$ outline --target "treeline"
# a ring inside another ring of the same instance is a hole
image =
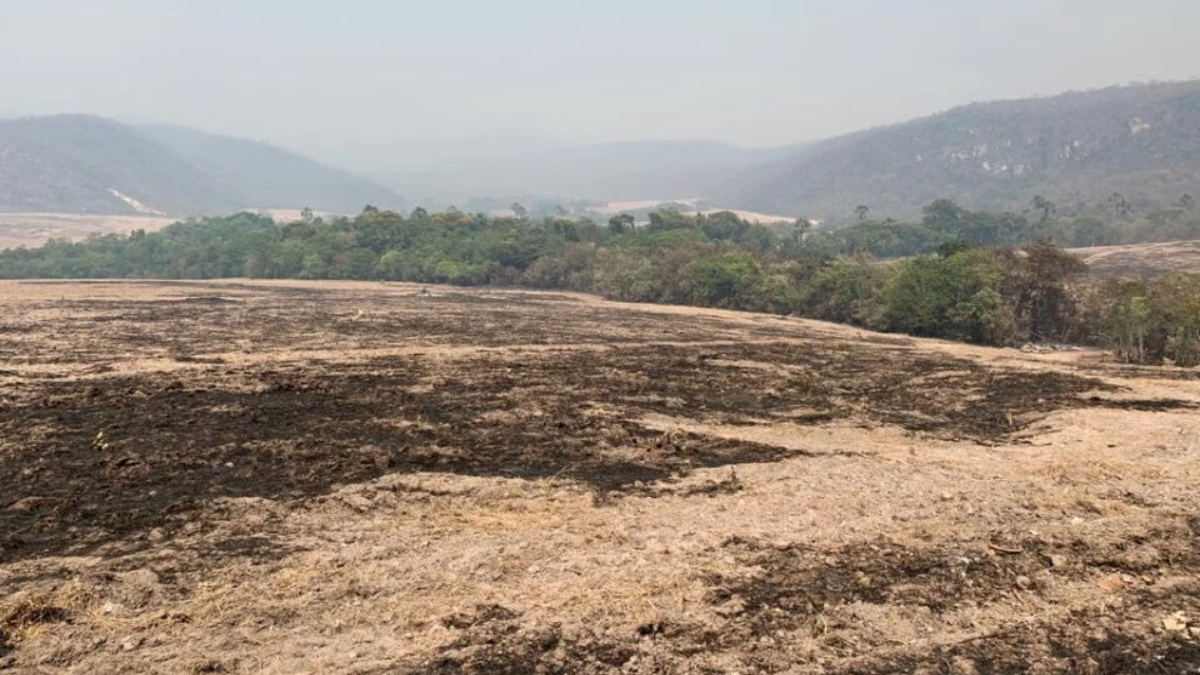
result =
[[[926,227],[938,233],[936,251],[884,265],[860,251],[849,257],[829,243],[842,232],[812,233],[806,221],[773,228],[745,221],[730,213],[691,216],[668,210],[650,214],[648,223],[636,225],[630,215],[615,216],[605,223],[564,218],[493,217],[452,211],[430,214],[419,208],[408,216],[369,207],[354,218],[317,219],[311,216],[284,225],[250,213],[174,224],[158,232],[98,236],[82,242],[53,241],[40,248],[0,252],[0,278],[87,278],[206,279],[223,277],[392,280],[467,285],[497,285],[593,292],[618,300],[673,303],[801,315],[886,331],[996,345],[1041,341],[1113,345],[1122,357],[1139,362],[1157,362],[1166,357],[1186,366],[1200,361],[1200,283],[1185,276],[1147,283],[1090,282],[1085,265],[1047,241],[1023,242],[1005,217],[966,212],[947,202],[928,208]],[[960,226],[945,225],[952,214]]]
[[[1061,216],[1057,205],[1042,197],[1035,197],[1024,213],[971,211],[949,200],[938,200],[925,208],[921,222],[905,223],[890,219],[876,220],[869,218],[870,208],[865,205],[859,207],[859,222],[849,226],[820,232],[808,243],[827,254],[850,255],[865,253],[884,258],[899,257],[931,253],[947,243],[965,241],[987,246],[1005,246],[1047,240],[1066,248],[1101,246],[1195,239],[1200,238],[1200,213],[1192,196],[1184,194],[1175,207],[1141,214],[1118,192],[1108,199],[1108,212],[1105,218],[1089,215]]]

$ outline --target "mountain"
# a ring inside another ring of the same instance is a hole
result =
[[[237,202],[236,197],[223,189],[195,166],[129,127],[109,120],[87,116],[55,116],[40,118],[23,118],[0,121],[0,211],[22,211],[113,214],[136,213],[140,210],[179,213],[232,208]],[[143,206],[135,206],[126,199],[139,201]]]
[[[332,211],[356,211],[367,203],[383,206],[399,205],[401,200],[392,192],[309,159],[266,145],[171,127],[137,127],[85,114],[0,120],[0,211],[124,214],[150,213],[184,216],[257,208],[311,208]]]
[[[937,198],[949,198],[974,209],[1024,209],[1036,194],[1076,211],[1101,208],[1107,198],[1119,191],[1136,209],[1155,210],[1175,205],[1184,193],[1200,194],[1200,81],[1125,86],[1042,98],[973,104],[902,124],[873,129],[811,144],[786,158],[750,170],[710,191],[707,196],[716,202],[749,210],[820,217],[835,221],[848,219],[858,204],[868,205],[877,216],[911,217]]]
[[[243,204],[258,207],[301,208],[307,206],[318,210],[357,213],[366,205],[396,208],[402,207],[402,200],[394,193],[367,180],[266,143],[249,141],[207,133],[183,127],[160,125],[143,125],[138,131],[197,167],[215,183],[238,195]]]
[[[553,198],[617,201],[697,197],[753,167],[791,155],[800,148],[744,149],[713,141],[675,141],[649,140],[579,145],[543,143],[526,148],[509,147],[503,152],[464,152],[462,144],[454,145],[455,152],[436,153],[409,167],[378,174],[387,184],[401,185],[408,194],[430,195],[435,201],[452,202],[481,196],[510,197],[525,195]]]

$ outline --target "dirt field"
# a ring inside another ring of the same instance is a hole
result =
[[[1131,278],[1152,278],[1178,272],[1200,274],[1200,241],[1178,241],[1161,243],[1072,249],[1069,251],[1085,261],[1095,275]]]
[[[663,203],[672,202],[688,204],[694,204],[694,200],[665,200],[646,200],[611,202],[606,205],[600,210],[605,213],[617,214],[622,212],[653,208]],[[706,215],[722,212],[731,212],[744,220],[764,224],[787,222],[793,222],[796,218],[741,210],[725,209],[709,209],[702,212]],[[693,214],[697,211],[690,211],[689,214]]]
[[[607,303],[583,296],[382,285],[384,284],[0,284],[0,669],[32,673],[690,674],[815,673],[856,674],[1197,673],[1200,664],[1200,372],[1118,367],[1089,352],[1030,354],[884,336],[808,321],[695,309]]]
[[[114,233],[126,234],[137,229],[155,231],[177,221],[169,218],[141,216],[90,216],[67,214],[30,213],[0,213],[0,249],[24,247],[32,248],[39,247],[52,238],[59,239],[81,240],[91,235]]]

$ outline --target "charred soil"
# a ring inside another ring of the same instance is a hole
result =
[[[744,314],[611,304],[580,296],[363,284],[10,284],[0,344],[0,667],[126,672],[147,668],[181,672],[543,673],[837,673],[1200,672],[1200,532],[1194,531],[1198,381],[1184,373],[1123,369],[1086,355],[1072,361],[872,335],[834,326]],[[286,655],[309,648],[310,662]]]

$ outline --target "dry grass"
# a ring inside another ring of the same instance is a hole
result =
[[[1158,243],[1072,249],[1068,250],[1085,261],[1094,275],[1130,278],[1151,278],[1179,272],[1190,273],[1200,273],[1200,241],[1178,241]]]
[[[75,618],[91,612],[95,605],[95,597],[80,580],[72,580],[48,593],[42,592],[28,592],[6,605],[0,606],[0,645],[6,642],[14,648],[25,642],[36,639],[55,625],[71,621]]]
[[[881,409],[950,413],[984,393],[1015,392],[993,409],[1001,415],[1037,386],[1037,375],[1096,376],[1120,391],[1084,386],[1079,398],[1200,400],[1200,381],[1079,364],[1084,354],[1028,354],[922,340],[890,340],[841,326],[715,310],[613,304],[578,295],[437,289],[430,299],[406,285],[232,281],[207,284],[0,284],[0,303],[11,318],[0,338],[12,372],[1,379],[0,476],[30,496],[0,506],[0,537],[3,554],[0,587],[18,592],[0,606],[1,660],[78,672],[377,673],[381,674],[559,672],[569,675],[712,672],[875,673],[942,669],[941,658],[960,672],[1071,672],[1046,644],[1082,662],[1097,659],[1097,672],[1137,672],[1145,662],[1113,663],[1100,642],[1109,633],[1139,655],[1160,648],[1151,627],[1177,612],[1200,610],[1196,556],[1186,518],[1200,511],[1199,419],[1193,409],[1126,409],[1052,397],[1009,423],[1029,426],[1019,438],[998,430],[994,444],[912,430],[879,417]],[[663,464],[680,470],[615,487],[590,484],[578,468],[603,458],[598,472]],[[772,460],[709,466],[701,460],[717,446],[780,453]],[[510,471],[549,457],[544,470],[528,475]],[[89,445],[101,429],[112,447],[99,453]],[[47,489],[70,474],[81,488]],[[359,306],[370,309],[367,320],[349,322]],[[217,294],[239,303],[193,302]],[[484,472],[495,455],[512,464]],[[1185,672],[1160,649],[1163,667]],[[161,509],[143,503],[173,492]],[[884,397],[889,381],[907,394]],[[1019,553],[988,554],[990,543]],[[99,545],[76,550],[89,534]]]
[[[93,235],[116,233],[126,234],[138,229],[155,231],[177,221],[170,218],[135,216],[86,215],[53,213],[0,213],[0,248],[39,247],[51,238],[59,239],[80,240]]]

